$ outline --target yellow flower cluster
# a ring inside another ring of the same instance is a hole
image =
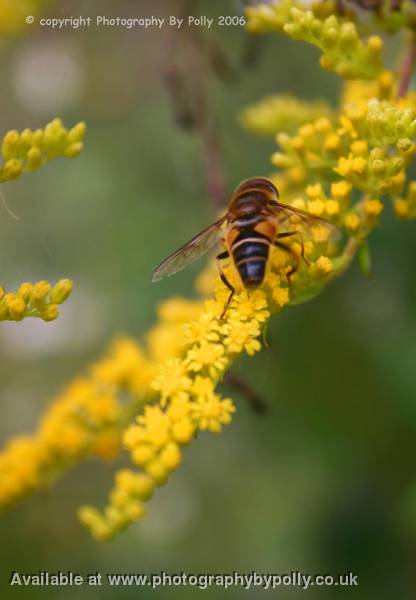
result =
[[[416,187],[410,182],[402,198],[408,168],[415,152],[416,100],[412,92],[397,98],[398,83],[392,72],[382,70],[380,59],[382,41],[376,36],[362,40],[357,26],[345,17],[330,16],[334,6],[330,1],[314,5],[311,12],[294,0],[283,0],[278,3],[248,8],[250,30],[281,31],[322,48],[321,64],[346,78],[361,76],[364,80],[345,83],[338,111],[316,114],[316,103],[265,101],[245,113],[246,124],[258,131],[275,133],[286,122],[297,131],[278,132],[279,152],[273,154],[272,162],[280,171],[272,175],[284,202],[325,220],[304,219],[293,213],[280,225],[294,234],[284,239],[286,247],[271,247],[264,283],[257,291],[245,290],[231,260],[224,270],[236,292],[224,316],[222,312],[230,294],[211,264],[198,279],[197,288],[204,299],[192,301],[174,297],[158,307],[158,322],[146,335],[141,345],[129,339],[116,341],[103,358],[60,394],[42,420],[37,434],[12,441],[0,456],[0,503],[4,505],[48,483],[76,462],[88,456],[114,457],[124,445],[135,467],[118,470],[107,506],[102,511],[92,506],[80,507],[79,519],[98,540],[106,540],[144,516],[146,505],[157,487],[165,484],[182,462],[185,449],[201,431],[219,432],[230,422],[235,409],[231,399],[220,396],[216,387],[241,353],[251,356],[261,349],[262,334],[272,314],[316,296],[326,284],[345,270],[358,252],[362,269],[368,273],[369,257],[366,241],[383,211],[382,195],[390,194],[398,217],[416,217]]]
[[[408,99],[405,107],[402,100],[392,100],[366,99],[366,86],[355,85],[355,100],[350,88],[343,96],[348,99],[340,108],[337,120],[332,122],[325,116],[300,127],[294,135],[278,134],[276,138],[281,150],[272,155],[272,164],[289,173],[296,171],[302,183],[304,192],[300,198],[295,200],[298,207],[333,220],[338,226],[345,227],[347,233],[365,237],[376,224],[382,210],[381,197],[387,194],[396,199],[403,189],[406,179],[406,171],[416,151],[416,145],[413,140],[416,133],[415,110]],[[383,73],[378,87],[384,89],[384,95],[394,88],[392,73]],[[349,201],[353,188],[365,195],[351,208]],[[404,216],[404,201],[395,200],[400,215]],[[409,207],[408,214],[413,214]],[[390,86],[385,85],[390,80]]]
[[[120,451],[122,432],[144,403],[153,399],[157,392],[150,385],[154,378],[159,362],[176,353],[167,342],[168,337],[180,339],[184,322],[193,314],[200,314],[201,303],[175,298],[166,302],[159,307],[160,322],[147,335],[147,348],[128,338],[119,339],[112,343],[101,359],[89,367],[87,375],[78,378],[57,396],[40,422],[37,430],[33,435],[15,439],[6,446],[0,454],[0,507],[7,505],[39,488],[46,486],[59,477],[73,464],[89,456],[96,456],[106,459],[113,459]],[[65,279],[62,286],[58,284],[48,294],[55,302],[63,301],[65,293]],[[175,322],[175,334],[172,330]]]
[[[0,506],[5,506],[41,487],[47,486],[77,461],[88,456],[98,456],[104,459],[112,459],[120,450],[121,435],[123,428],[137,409],[143,394],[149,394],[148,382],[151,377],[146,373],[149,366],[140,347],[133,340],[123,339],[115,342],[101,360],[90,367],[88,375],[78,378],[59,394],[41,420],[37,432],[30,436],[16,438],[5,447],[0,455]],[[121,391],[130,391],[133,395],[129,404],[123,404],[121,396]]]
[[[40,281],[34,284],[27,282],[21,284],[16,293],[8,292],[7,294],[0,286],[0,321],[9,320],[20,321],[27,317],[37,317],[45,321],[51,321],[56,319],[59,314],[59,310],[58,306],[64,302],[68,298],[72,291],[73,287],[73,282],[68,279],[62,279],[53,286],[48,281]]]
[[[337,17],[334,13],[323,17],[318,3],[309,10],[302,3],[289,0],[284,0],[270,4],[261,4],[247,8],[248,26],[250,31],[258,33],[268,31],[275,31],[286,34],[294,39],[305,41],[318,47],[322,52],[320,64],[326,70],[333,71],[345,78],[354,78],[373,79],[382,69],[381,54],[383,47],[383,40],[378,36],[371,36],[365,41],[361,38],[355,24],[346,18]]]
[[[287,133],[293,133],[299,126],[323,116],[330,116],[332,111],[327,102],[323,100],[318,100],[311,102],[302,101],[289,94],[276,95],[268,96],[260,101],[244,109],[240,116],[240,121],[245,128],[254,133],[262,135],[275,135],[279,132],[283,131]]]
[[[43,129],[32,130],[26,129],[20,133],[14,130],[7,132],[0,143],[3,162],[0,166],[0,183],[15,179],[24,172],[36,170],[50,160],[59,156],[64,156],[70,158],[77,156],[82,150],[86,127],[84,122],[79,123],[69,130],[64,127],[61,120],[56,118]],[[10,320],[19,321],[27,317],[37,317],[50,322],[59,316],[58,305],[62,304],[72,292],[73,284],[69,279],[63,279],[53,286],[48,281],[40,281],[34,284],[26,282],[21,284],[16,293],[6,293],[0,286],[0,320]],[[8,6],[0,1],[0,20],[2,11]]]
[[[264,288],[249,292],[244,289],[233,266],[226,267],[226,276],[238,290],[223,318],[222,313],[230,291],[217,278],[210,280],[215,298],[195,305],[196,313],[193,319],[183,323],[185,301],[176,299],[165,304],[159,312],[162,321],[154,329],[163,341],[172,334],[179,346],[159,363],[150,387],[159,394],[159,402],[146,408],[124,432],[123,441],[139,471],[123,470],[117,473],[108,506],[102,512],[91,506],[82,506],[79,512],[81,521],[97,539],[107,540],[131,523],[144,516],[146,503],[151,497],[155,487],[165,484],[173,471],[181,464],[184,447],[194,440],[198,431],[220,432],[223,426],[230,423],[235,408],[231,400],[220,395],[215,389],[225,372],[242,352],[251,356],[261,349],[261,334],[271,314],[279,311],[291,301],[287,276],[293,260],[288,253],[277,248],[272,250]],[[333,261],[322,253],[323,249],[329,250],[330,236],[327,232],[317,236],[317,242],[307,241],[308,267],[300,266],[293,288],[293,302],[302,300],[301,295],[316,293],[334,271]],[[293,242],[294,253],[300,254],[299,242]]]
[[[0,504],[4,506],[29,493],[52,482],[74,464],[90,455],[108,459],[117,456],[123,442],[140,471],[123,470],[117,474],[109,504],[103,512],[88,506],[80,508],[80,518],[97,539],[108,539],[124,527],[144,514],[144,507],[154,488],[166,482],[170,473],[178,467],[182,459],[183,447],[192,441],[198,431],[218,432],[231,421],[234,406],[231,400],[218,394],[216,386],[230,366],[242,352],[252,355],[261,349],[261,334],[271,314],[279,311],[290,302],[302,301],[302,296],[315,294],[342,265],[334,262],[336,246],[325,226],[321,232],[316,226],[310,239],[305,240],[305,253],[308,258],[308,265],[303,260],[290,288],[287,275],[302,250],[296,235],[290,245],[294,255],[277,248],[271,248],[271,255],[263,289],[249,292],[244,289],[232,263],[225,268],[227,276],[237,290],[225,317],[221,317],[229,292],[209,268],[203,277],[205,291],[215,298],[206,301],[172,298],[158,307],[159,322],[146,334],[143,347],[128,339],[116,341],[102,359],[89,368],[87,376],[78,378],[57,397],[41,421],[36,434],[12,441],[0,455]],[[154,400],[158,394],[159,401],[142,412],[143,404]],[[57,301],[57,291],[49,294]],[[338,196],[348,193],[339,189]]]
[[[43,129],[32,130],[27,128],[20,133],[15,130],[7,131],[1,143],[1,152],[4,162],[0,167],[0,183],[18,178],[23,172],[36,170],[52,159],[62,156],[69,158],[77,157],[82,149],[86,127],[84,122],[80,122],[69,130],[64,127],[60,119],[56,118]]]

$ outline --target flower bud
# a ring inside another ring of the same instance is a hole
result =
[[[52,321],[56,319],[59,315],[59,309],[57,305],[55,304],[49,304],[43,308],[40,312],[40,317],[45,321]]]
[[[57,304],[61,304],[68,298],[71,293],[73,289],[73,281],[69,279],[62,279],[55,285],[50,294],[50,299],[52,303]]]

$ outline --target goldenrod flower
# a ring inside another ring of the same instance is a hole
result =
[[[227,364],[224,348],[221,344],[212,343],[202,338],[200,344],[196,344],[187,352],[187,363],[189,370],[197,372],[207,370],[211,377],[215,377],[224,370]]]
[[[152,383],[153,388],[161,393],[162,402],[169,397],[173,397],[180,392],[189,390],[192,382],[187,373],[187,368],[183,360],[177,359],[169,359],[164,363],[163,363],[158,374]]]
[[[249,292],[244,290],[239,294],[235,296],[229,309],[230,318],[240,319],[242,321],[250,320],[254,319],[261,323],[265,322],[270,315],[266,295],[262,290],[257,289]]]
[[[0,287],[0,320],[10,320],[19,321],[28,317],[36,317],[46,321],[51,321],[56,319],[59,314],[58,304],[65,302],[71,293],[73,288],[73,282],[68,279],[62,279],[53,287],[48,281],[40,281],[34,284],[26,282],[21,284],[16,293],[11,292],[5,293],[4,289]]]
[[[36,130],[25,129],[20,134],[15,130],[8,131],[0,142],[2,155],[4,162],[0,167],[0,183],[17,178],[24,172],[32,171],[37,169],[51,160],[60,156],[71,158],[77,156],[82,150],[86,126],[84,122],[79,123],[69,130],[65,128],[61,120],[57,118],[47,124],[45,128]]]
[[[235,407],[230,399],[222,399],[216,394],[211,394],[208,397],[197,399],[193,406],[193,414],[197,421],[199,429],[204,430],[209,430],[216,433],[222,431],[222,426],[231,423],[231,416],[235,411]]]
[[[284,33],[296,40],[302,40],[317,46],[322,52],[320,63],[324,69],[334,71],[339,75],[346,78],[354,78],[373,79],[382,71],[381,54],[383,47],[383,41],[378,35],[371,36],[366,40],[362,40],[354,23],[345,19],[339,19],[334,14],[321,16],[319,12],[319,4],[312,5],[312,10],[308,10],[304,3],[294,0],[284,0],[282,1],[249,7],[246,11],[248,19],[248,28],[253,32],[275,31],[280,33]]]
[[[271,246],[263,285],[255,291],[245,289],[231,260],[224,270],[236,292],[224,316],[224,307],[229,295],[212,264],[198,277],[197,288],[202,298],[193,301],[176,297],[162,303],[157,310],[158,321],[140,343],[128,338],[116,340],[100,360],[58,395],[33,435],[12,440],[0,455],[0,505],[6,505],[45,485],[71,465],[89,456],[113,459],[124,446],[136,468],[117,471],[107,506],[101,511],[86,505],[79,510],[80,520],[98,540],[108,540],[123,528],[145,516],[146,505],[157,486],[165,484],[182,462],[184,447],[196,440],[200,431],[220,432],[231,421],[235,408],[231,399],[221,397],[216,388],[226,372],[242,352],[250,356],[259,351],[269,318],[284,309],[315,297],[333,279],[343,273],[380,220],[386,195],[391,199],[398,218],[416,218],[416,182],[406,182],[409,167],[416,152],[416,94],[410,91],[398,98],[399,83],[393,72],[384,70],[381,60],[382,40],[378,35],[362,36],[359,18],[353,23],[348,15],[335,16],[333,2],[313,3],[310,11],[300,0],[285,0],[247,8],[248,26],[251,31],[276,31],[317,46],[321,51],[321,65],[346,80],[337,109],[329,109],[326,104],[272,96],[250,107],[243,115],[246,126],[259,132],[276,133],[277,150],[270,158],[279,171],[271,175],[285,203],[330,221],[339,228],[339,236],[321,220],[287,218],[280,227],[295,234],[284,238],[285,248]],[[80,150],[84,128],[81,123],[68,132],[56,119],[45,130],[8,133],[3,141],[3,180],[19,176],[22,171],[34,169],[56,155],[72,156]],[[53,318],[57,305],[69,295],[71,284],[65,279],[53,287],[47,282],[23,283],[15,295],[0,288],[0,318],[20,319],[32,310],[44,319]],[[392,28],[383,9],[378,16],[384,29]]]
[[[222,327],[222,333],[226,336],[224,340],[224,345],[230,353],[237,354],[245,351],[250,356],[261,349],[261,345],[258,339],[261,332],[259,324],[257,320],[245,321],[234,319],[229,319],[227,323]]]

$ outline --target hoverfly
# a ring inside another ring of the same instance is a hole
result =
[[[338,229],[326,220],[280,202],[278,190],[270,180],[260,177],[255,177],[244,181],[237,187],[231,197],[227,213],[214,223],[206,228],[162,262],[154,272],[152,280],[154,282],[180,271],[203,255],[219,241],[226,249],[216,257],[220,278],[230,291],[221,319],[225,314],[235,292],[235,289],[226,277],[220,262],[231,257],[245,288],[250,289],[256,288],[263,282],[270,245],[274,245],[291,254],[294,263],[287,275],[289,282],[291,275],[297,271],[300,263],[300,257],[292,248],[280,240],[298,235],[301,247],[301,256],[305,262],[303,237],[300,231],[290,227],[292,221],[303,224],[322,223],[334,230]],[[286,224],[287,231],[280,231]]]

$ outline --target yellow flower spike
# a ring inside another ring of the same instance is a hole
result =
[[[246,12],[248,20],[248,29],[255,32],[272,31],[286,34],[296,40],[303,40],[318,47],[322,52],[320,63],[324,69],[332,70],[342,77],[372,79],[382,72],[381,55],[383,43],[380,37],[372,36],[366,40],[361,39],[354,23],[343,19],[342,23],[333,13],[328,17],[318,4],[312,6],[312,10],[300,2],[286,0],[285,2],[275,2],[270,5],[259,5],[249,8]]]
[[[86,128],[83,122],[76,124],[69,132],[63,125],[61,119],[57,119],[46,125],[45,130],[39,129],[34,132],[29,129],[24,129],[20,135],[16,130],[7,131],[1,142],[1,153],[5,162],[0,167],[0,183],[15,179],[25,172],[34,171],[52,159],[61,156],[71,158],[75,157],[81,152]]]
[[[225,315],[221,318],[229,293],[218,277],[213,264],[199,277],[204,298],[191,301],[173,297],[157,309],[158,323],[146,335],[141,346],[133,340],[119,340],[87,371],[87,376],[59,394],[34,435],[17,446],[9,445],[0,456],[0,501],[4,506],[50,482],[51,473],[58,478],[69,465],[89,456],[114,457],[124,444],[136,469],[122,470],[115,480],[108,506],[101,512],[86,506],[80,512],[81,519],[97,539],[106,540],[142,516],[155,486],[165,484],[182,459],[182,447],[198,439],[200,430],[218,432],[231,421],[234,405],[217,394],[216,387],[226,371],[242,352],[252,355],[261,348],[263,331],[271,314],[316,296],[324,286],[348,266],[358,245],[365,240],[380,218],[382,193],[391,196],[397,216],[416,218],[416,183],[410,183],[405,191],[406,173],[415,152],[416,122],[416,94],[409,92],[398,99],[396,75],[382,70],[380,37],[363,38],[359,21],[352,23],[349,14],[335,16],[334,3],[315,3],[309,9],[296,0],[286,0],[248,8],[250,29],[278,31],[317,46],[322,53],[321,64],[342,77],[355,78],[345,86],[338,107],[312,115],[315,103],[293,100],[292,104],[279,98],[266,99],[252,108],[250,128],[277,135],[278,150],[271,160],[281,171],[270,176],[280,190],[283,203],[319,214],[339,225],[344,236],[334,236],[326,225],[282,220],[278,227],[295,227],[303,237],[308,265],[301,258],[298,271],[287,277],[297,262],[288,252],[271,246],[264,283],[256,291],[244,289],[232,261],[224,269],[236,292]],[[24,171],[39,167],[52,157],[77,154],[83,142],[85,126],[81,123],[68,131],[58,119],[43,130],[8,133],[1,144],[4,161]],[[29,286],[21,286],[15,297],[26,303],[25,316],[38,316],[42,309],[57,305],[60,297],[55,285],[43,299]],[[301,253],[299,235],[285,241],[294,253]],[[0,302],[0,315],[10,314],[4,295]]]

